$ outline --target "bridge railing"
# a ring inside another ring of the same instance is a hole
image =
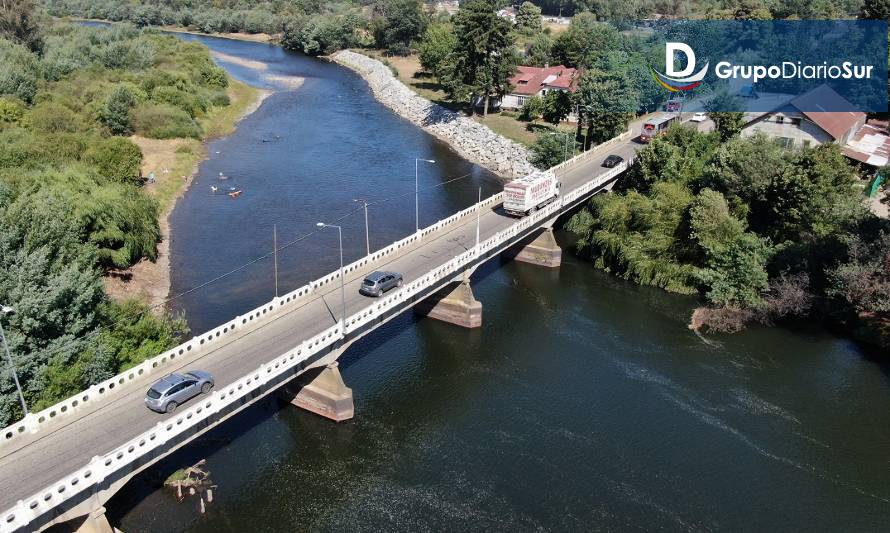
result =
[[[18,437],[34,434],[43,429],[54,426],[63,419],[78,413],[113,395],[119,394],[122,389],[129,389],[128,384],[152,374],[163,375],[174,364],[187,357],[215,347],[222,341],[228,341],[257,325],[259,321],[285,309],[299,306],[309,296],[339,280],[339,269],[333,272],[272,300],[227,322],[97,384],[38,412],[28,414],[25,418],[3,429],[0,438],[0,447],[14,443]],[[489,208],[502,202],[503,193],[497,193],[471,206],[345,266],[343,273],[347,276],[364,267],[388,257],[481,209]]]
[[[630,139],[633,135],[631,127],[625,132],[607,141],[593,147],[589,150],[583,152],[551,168],[552,171],[558,174],[585,163],[590,159],[600,155],[602,151],[614,145]]]

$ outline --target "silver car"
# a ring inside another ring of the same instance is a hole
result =
[[[376,271],[365,277],[359,290],[362,295],[375,297],[379,297],[385,292],[395,287],[400,287],[403,282],[403,278],[401,274],[394,272],[380,271]]]
[[[210,373],[199,370],[193,370],[183,374],[172,373],[154,383],[147,392],[145,398],[145,403],[147,407],[157,412],[166,413],[173,413],[178,406],[201,393],[208,394],[214,385],[214,380]]]

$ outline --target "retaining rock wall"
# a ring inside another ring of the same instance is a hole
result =
[[[505,178],[517,178],[531,173],[536,169],[528,161],[528,152],[525,147],[499,135],[486,126],[460,114],[449,110],[418,95],[396,78],[388,67],[375,59],[344,49],[331,56],[334,61],[359,73],[368,83],[377,99],[394,111],[447,143],[463,157],[480,165]]]

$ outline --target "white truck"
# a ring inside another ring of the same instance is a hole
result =
[[[513,180],[504,186],[504,198],[503,207],[507,213],[517,216],[524,216],[553,201],[559,196],[560,183],[552,171],[546,171],[537,171],[524,177]]]

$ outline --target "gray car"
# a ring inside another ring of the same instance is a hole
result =
[[[385,292],[395,287],[400,287],[403,282],[403,278],[401,274],[393,272],[381,271],[375,271],[366,277],[363,281],[359,292],[365,296],[379,297]]]
[[[147,392],[145,398],[145,403],[148,408],[161,413],[173,413],[178,406],[201,393],[208,394],[214,385],[214,379],[209,373],[199,370],[192,370],[184,374],[172,373],[154,383]]]

